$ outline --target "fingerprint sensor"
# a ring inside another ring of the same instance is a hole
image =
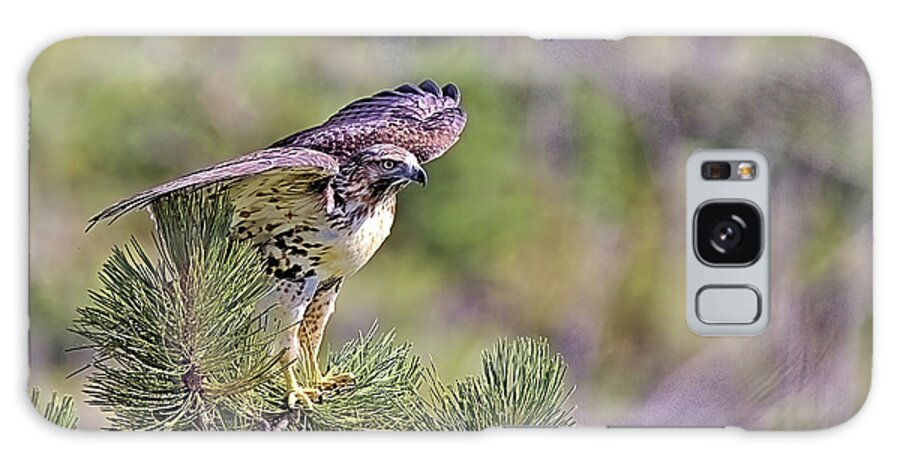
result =
[[[743,285],[709,285],[701,288],[697,294],[696,303],[697,318],[705,324],[751,324],[758,320],[761,314],[761,301],[759,293],[754,287]]]

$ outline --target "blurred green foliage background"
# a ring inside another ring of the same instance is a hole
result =
[[[326,336],[333,347],[377,320],[432,358],[447,379],[475,371],[479,352],[503,335],[547,336],[571,365],[569,382],[578,386],[574,400],[582,425],[687,421],[790,428],[822,427],[845,419],[859,407],[868,389],[871,345],[871,99],[869,79],[861,60],[844,46],[824,39],[630,39],[623,41],[539,41],[523,38],[79,38],[53,44],[37,58],[28,78],[31,97],[30,204],[30,292],[32,384],[77,394],[83,377],[63,378],[85,362],[83,355],[63,353],[80,342],[67,331],[77,306],[87,304],[87,289],[97,287],[96,273],[112,246],[133,235],[146,242],[152,225],[143,211],[84,234],[87,218],[113,201],[190,171],[264,146],[288,133],[317,124],[349,101],[404,82],[430,78],[459,85],[470,121],[460,141],[446,156],[428,166],[431,182],[425,191],[413,187],[402,193],[395,231],[371,263],[346,284]],[[746,340],[698,338],[687,331],[683,311],[683,162],[693,150],[717,147],[751,147],[765,151],[773,165],[772,216],[773,301],[771,329],[762,337]],[[103,424],[96,412],[80,406],[82,428]]]

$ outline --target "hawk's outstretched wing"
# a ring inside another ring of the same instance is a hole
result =
[[[453,84],[448,84],[441,88],[433,80],[426,80],[418,85],[404,84],[392,90],[386,90],[369,97],[358,100],[347,105],[321,125],[298,132],[273,143],[270,147],[300,146],[343,157],[371,145],[389,143],[403,148],[414,154],[422,164],[439,157],[457,141],[466,123],[467,115],[460,106],[460,90]]]
[[[155,187],[140,192],[113,204],[91,218],[88,224],[88,230],[99,222],[107,219],[112,222],[122,215],[134,209],[143,207],[160,198],[173,192],[204,187],[219,182],[231,182],[274,170],[280,170],[291,174],[296,187],[301,187],[304,183],[312,188],[326,188],[329,180],[338,172],[338,164],[336,159],[330,155],[306,148],[292,146],[284,147],[270,148],[254,152],[196,171]]]

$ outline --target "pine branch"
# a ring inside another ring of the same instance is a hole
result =
[[[566,388],[564,382],[567,366],[560,354],[552,352],[547,339],[518,338],[513,340],[501,339],[490,349],[482,352],[482,372],[480,376],[469,376],[446,386],[441,382],[433,365],[428,371],[428,381],[430,389],[429,414],[433,421],[425,428],[440,430],[481,430],[492,427],[505,426],[536,426],[559,427],[574,425],[573,408],[566,408],[565,404],[575,388]]]
[[[423,379],[423,370],[418,357],[412,354],[412,347],[410,343],[395,344],[394,331],[378,334],[376,323],[369,331],[348,342],[338,352],[329,352],[326,373],[353,373],[355,384],[351,387],[323,392],[319,402],[312,409],[288,410],[284,409],[284,385],[279,376],[269,383],[263,393],[270,408],[266,413],[266,428],[285,430],[413,430],[421,419],[422,409],[418,391]],[[296,367],[298,378],[303,378],[302,368]]]
[[[277,356],[271,353],[272,336],[265,329],[265,312],[254,313],[255,305],[270,288],[257,252],[247,244],[230,239],[231,206],[225,194],[216,192],[172,197],[153,206],[157,225],[154,242],[159,258],[155,263],[133,238],[129,246],[114,249],[111,257],[104,265],[99,277],[104,288],[90,294],[93,305],[79,309],[73,331],[87,338],[94,351],[92,371],[84,388],[89,403],[107,412],[114,429],[198,429],[243,428],[253,420],[250,413],[260,401],[253,391],[278,372]]]
[[[35,385],[30,392],[30,399],[32,404],[43,416],[47,420],[61,427],[69,429],[75,429],[77,424],[78,419],[73,398],[71,395],[60,395],[55,391],[52,392],[49,400],[41,409],[41,389]]]

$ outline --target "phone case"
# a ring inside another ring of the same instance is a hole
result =
[[[31,401],[43,416],[64,428],[132,430],[478,430],[498,426],[740,427],[757,430],[822,429],[847,421],[862,405],[869,389],[872,349],[872,103],[869,77],[861,58],[841,43],[821,38],[629,38],[621,40],[536,40],[528,38],[104,38],[76,38],[53,44],[37,57],[28,76],[30,99],[30,379]],[[685,165],[697,149],[753,149],[765,154],[770,170],[770,318],[761,336],[705,337],[693,334],[685,321]]]

